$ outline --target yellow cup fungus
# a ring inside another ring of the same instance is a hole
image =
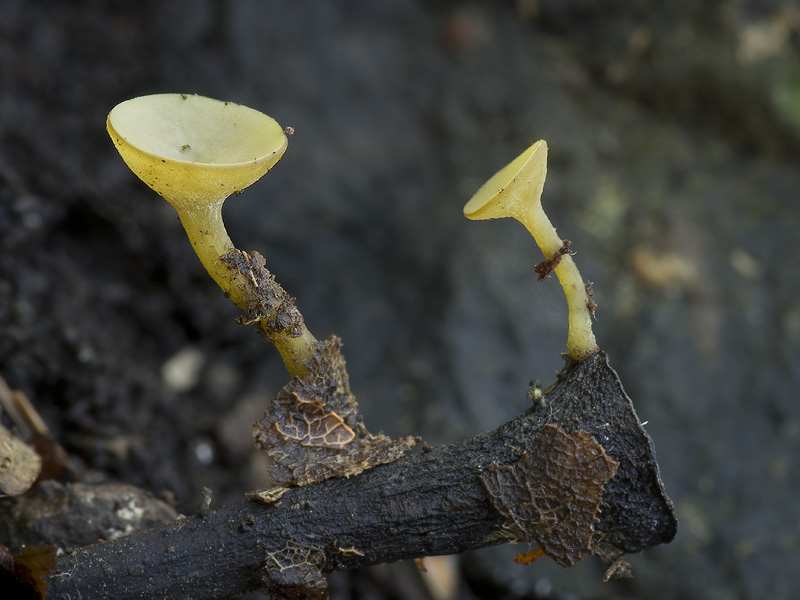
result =
[[[584,360],[597,352],[598,348],[592,329],[593,302],[588,296],[586,286],[570,254],[568,242],[561,239],[542,208],[541,200],[547,169],[547,143],[540,139],[492,177],[479,189],[464,207],[464,214],[468,219],[479,220],[512,217],[521,222],[528,230],[545,256],[545,271],[539,271],[541,276],[546,276],[551,269],[555,272],[564,290],[567,299],[569,312],[569,325],[567,346],[570,357],[578,361]]]
[[[224,226],[221,210],[226,198],[257,181],[281,158],[287,147],[287,139],[283,129],[274,119],[256,110],[231,102],[225,102],[197,95],[173,94],[155,94],[124,101],[112,109],[107,118],[107,130],[124,161],[137,176],[170,203],[176,210],[196,253],[211,276],[231,299],[245,311],[252,310],[251,284],[244,275],[220,258],[235,249]],[[276,310],[259,319],[259,327],[276,344],[291,375],[303,375],[317,340],[304,328],[291,334],[272,328],[268,322]]]

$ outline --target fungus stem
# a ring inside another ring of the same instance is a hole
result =
[[[568,304],[569,324],[567,346],[570,357],[577,361],[585,360],[599,351],[592,329],[590,302],[584,282],[569,252],[568,243],[560,238],[541,205],[541,196],[546,176],[547,146],[543,139],[531,146],[483,185],[463,208],[466,217],[475,220],[512,217],[520,221],[530,232],[546,259],[538,271],[541,279],[547,277],[551,271],[555,272],[564,290]]]
[[[196,252],[208,272],[220,287],[247,315],[247,324],[255,324],[275,344],[292,376],[303,376],[307,371],[306,363],[312,358],[316,339],[307,329],[291,298],[264,267],[263,257],[250,256],[235,249],[224,227],[221,211],[224,200],[233,193],[242,190],[263,176],[280,159],[287,147],[286,135],[280,125],[267,115],[240,105],[194,95],[176,94],[157,94],[132,99],[118,104],[109,114],[107,121],[108,132],[125,162],[137,176],[174,206]]]
[[[221,258],[232,250],[236,250],[226,230],[222,217],[223,199],[216,202],[200,204],[173,202],[180,220],[197,255],[210,275],[226,295],[240,308],[247,313],[255,309],[253,287],[259,289],[259,281],[264,279],[254,274],[249,276],[225,262]],[[277,305],[268,313],[254,323],[264,335],[272,341],[280,353],[291,376],[303,376],[307,371],[306,364],[311,358],[317,341],[301,320],[299,335],[291,335],[285,331],[275,328],[270,323],[281,306]],[[279,286],[273,280],[272,285]]]
[[[197,255],[211,276],[225,292],[225,282],[230,276],[227,268],[218,258],[235,247],[227,232],[222,219],[222,206],[224,199],[218,201],[204,205],[192,206],[181,206],[177,203],[173,204],[177,211],[181,222]]]
[[[567,253],[561,257],[554,271],[564,291],[568,306],[568,330],[567,349],[570,357],[577,361],[582,361],[594,354],[599,350],[592,328],[592,313],[588,308],[590,300],[587,293],[585,284],[571,255]],[[530,204],[528,213],[523,213],[517,218],[531,234],[547,260],[551,260],[558,255],[565,243],[558,235],[555,228],[545,213],[539,201]]]

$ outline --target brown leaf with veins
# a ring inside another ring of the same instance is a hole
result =
[[[276,421],[275,427],[285,438],[295,440],[303,446],[314,446],[332,448],[342,448],[354,439],[355,433],[336,412],[326,412],[324,405],[320,400],[311,402],[303,401],[295,392],[290,393],[296,403],[296,411],[290,415],[290,422],[282,424]]]
[[[481,477],[495,509],[507,518],[509,528],[517,541],[535,541],[555,562],[564,567],[570,567],[593,553],[594,522],[602,501],[603,486],[614,476],[619,463],[611,459],[588,432],[580,430],[570,435],[556,425],[548,424],[534,437],[528,450],[512,465],[491,465]]]
[[[396,460],[419,440],[413,437],[406,437],[393,440],[382,434],[372,436],[365,427],[354,396],[351,392],[344,359],[341,353],[341,342],[335,335],[318,343],[306,375],[295,378],[277,394],[262,420],[254,425],[252,431],[254,440],[276,463],[269,471],[276,483],[285,486],[301,486],[335,477],[355,475],[367,469]]]

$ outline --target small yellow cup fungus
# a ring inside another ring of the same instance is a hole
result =
[[[155,94],[124,101],[112,109],[107,118],[107,130],[123,160],[138,177],[174,206],[198,256],[211,276],[239,307],[246,311],[252,308],[246,278],[219,258],[235,248],[224,227],[221,210],[226,198],[257,181],[281,158],[287,147],[287,138],[281,126],[272,118],[256,110],[237,104],[195,95],[175,94]],[[306,371],[305,364],[310,360],[316,340],[304,326],[300,335],[291,336],[285,332],[272,330],[266,322],[274,312],[260,319],[259,326],[278,348],[291,375],[303,375]]]
[[[528,229],[556,274],[565,292],[569,310],[569,325],[567,346],[570,357],[578,361],[584,360],[597,352],[598,348],[592,329],[591,317],[593,304],[587,294],[586,286],[568,250],[568,245],[559,236],[543,210],[541,200],[547,169],[547,144],[543,139],[532,145],[484,184],[464,207],[464,214],[468,219],[479,220],[512,217],[518,220]]]

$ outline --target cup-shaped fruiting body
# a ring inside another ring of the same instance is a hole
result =
[[[574,360],[584,360],[599,351],[592,329],[591,299],[587,295],[586,287],[564,241],[559,236],[543,210],[541,200],[547,169],[547,144],[543,139],[532,145],[484,184],[464,207],[464,214],[468,219],[479,220],[512,217],[521,222],[528,230],[545,256],[547,264],[551,264],[565,292],[569,310],[568,353]]]
[[[287,138],[281,126],[272,118],[246,106],[195,95],[175,94],[157,94],[124,101],[112,109],[107,118],[107,130],[124,161],[139,178],[174,206],[196,252],[210,275],[236,304],[245,310],[251,308],[246,283],[241,275],[219,258],[235,248],[222,222],[222,205],[227,197],[249,186],[271,169],[287,149]],[[264,317],[262,329],[275,342],[292,376],[302,374],[316,341],[306,329],[297,337],[269,331]]]

